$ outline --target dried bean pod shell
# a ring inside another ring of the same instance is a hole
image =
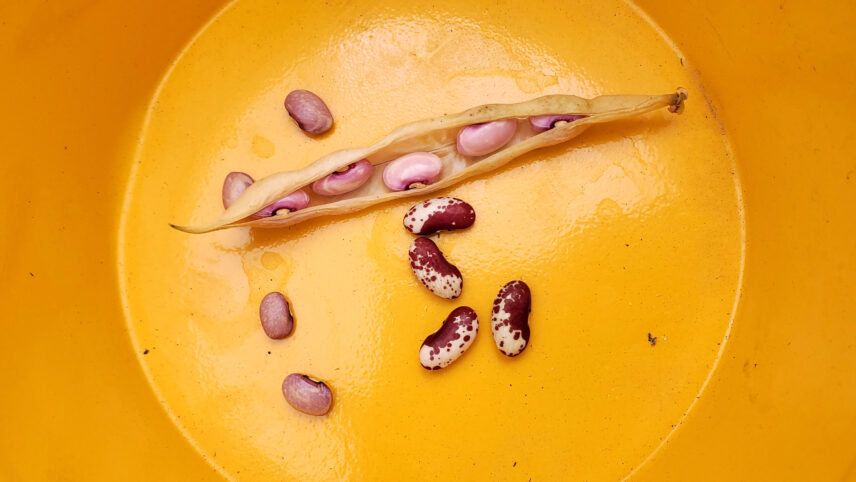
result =
[[[337,151],[323,157],[303,169],[273,174],[259,180],[244,191],[219,218],[208,224],[197,226],[171,226],[188,233],[202,233],[236,226],[269,227],[283,227],[318,217],[352,213],[383,202],[437,192],[459,183],[466,179],[493,171],[531,150],[566,142],[593,125],[631,117],[665,107],[671,112],[680,112],[688,93],[679,87],[675,93],[651,96],[639,95],[608,95],[587,99],[569,95],[550,95],[515,104],[487,104],[458,113],[410,123],[399,127],[377,142],[367,147]],[[391,193],[383,184],[380,175],[384,169],[375,169],[373,176],[363,187],[349,193],[314,201],[307,208],[262,219],[249,220],[249,216],[288,194],[308,186],[315,181],[364,158],[376,165],[382,165],[405,154],[417,151],[431,151],[442,158],[444,166],[442,177],[429,186]],[[474,158],[460,155],[455,149],[457,132],[464,126],[515,117],[520,124],[514,138],[502,149],[487,156]],[[573,114],[587,117],[535,134],[528,125],[528,117],[550,114]]]

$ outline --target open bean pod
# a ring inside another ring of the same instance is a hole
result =
[[[437,192],[468,179],[494,170],[532,150],[565,142],[575,137],[592,125],[627,118],[665,107],[679,114],[688,95],[682,87],[674,93],[653,96],[637,95],[610,95],[586,99],[570,95],[549,95],[516,104],[492,104],[476,107],[463,112],[405,124],[368,147],[337,151],[321,158],[303,169],[272,174],[252,184],[213,222],[198,226],[171,226],[188,233],[201,233],[237,226],[268,227],[283,227],[318,217],[352,213],[383,202]],[[323,196],[312,194],[306,207],[295,211],[279,210],[274,215],[258,219],[250,217],[274,202],[362,159],[368,160],[374,167],[370,178],[355,190],[335,196]],[[383,174],[386,166],[404,155],[424,151],[437,156],[443,164],[440,175],[429,184],[422,182],[412,184],[405,190],[393,191],[384,183]],[[515,119],[519,124],[512,138],[495,152],[480,156],[465,156],[456,150],[458,131],[469,126],[503,119]],[[559,124],[548,130],[539,133],[530,126],[529,117],[547,115],[572,115],[585,117]]]

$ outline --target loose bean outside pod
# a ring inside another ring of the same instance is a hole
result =
[[[253,178],[247,174],[242,172],[230,172],[226,177],[222,189],[222,200],[224,208],[228,209],[231,204],[254,182]]]
[[[289,335],[293,329],[293,316],[290,310],[290,306],[284,295],[278,292],[270,292],[261,300],[259,311],[260,319],[263,329],[267,336],[273,339],[282,339]]]
[[[318,416],[326,414],[330,409],[333,399],[332,393],[329,387],[323,382],[312,378],[306,375],[297,373],[292,373],[285,378],[282,384],[282,392],[287,402],[295,409],[306,414]]]
[[[305,208],[310,202],[310,197],[304,190],[298,190],[280,199],[269,205],[252,215],[253,218],[263,218],[272,216],[279,213],[280,210],[284,210],[290,212],[296,211]]]
[[[439,177],[443,168],[442,160],[437,155],[427,152],[414,152],[400,157],[388,163],[383,172],[382,178],[385,185],[392,191],[402,191],[423,185],[429,185],[435,182]]]
[[[286,109],[289,114],[298,124],[301,129],[308,133],[317,135],[325,132],[331,128],[333,124],[333,119],[329,109],[320,97],[310,91],[304,90],[296,90],[289,93],[286,98],[284,104]]]
[[[517,127],[517,119],[504,119],[496,121],[472,125],[465,127],[459,131],[456,144],[458,152],[466,156],[481,156],[489,154],[497,150],[509,142],[515,134]]]
[[[425,339],[419,351],[420,364],[426,369],[433,370],[444,368],[456,360],[472,345],[478,332],[479,323],[475,312],[471,307],[463,306],[453,310],[444,321],[441,327]]]
[[[448,262],[434,242],[427,238],[421,237],[414,240],[409,250],[410,265],[417,279],[433,293],[445,299],[453,299],[459,297],[462,291],[463,278],[457,267]]]
[[[413,234],[422,235],[429,235],[441,230],[449,230],[464,229],[469,227],[475,222],[475,211],[471,205],[460,199],[449,197],[438,197],[416,204],[405,214],[403,222],[406,229]]]
[[[353,191],[360,187],[370,178],[373,166],[369,161],[364,159],[352,164],[351,164],[342,172],[335,172],[315,182],[311,186],[312,190],[317,194],[327,196],[332,196],[342,194]]]
[[[529,317],[531,309],[531,293],[527,283],[518,280],[509,282],[501,288],[494,302],[491,319],[492,331],[497,348],[504,354],[511,357],[519,355],[527,347],[530,336]]]

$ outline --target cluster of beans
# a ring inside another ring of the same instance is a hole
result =
[[[531,309],[531,293],[525,282],[516,280],[503,285],[494,301],[491,319],[491,327],[496,346],[504,354],[511,357],[517,356],[527,347],[530,335],[529,316]],[[435,370],[444,368],[459,358],[473,343],[478,332],[479,324],[477,313],[467,305],[453,309],[439,329],[427,337],[420,348],[419,357],[421,365],[426,369]],[[417,237],[410,246],[409,253],[410,265],[417,279],[432,293],[446,299],[455,299],[461,295],[463,287],[463,278],[459,269],[447,260],[435,243],[428,237]],[[457,198],[439,197],[416,204],[404,216],[404,227],[415,235],[429,235],[441,230],[466,229],[475,223],[475,212],[471,205]]]
[[[437,181],[442,176],[443,162],[435,153],[421,151],[406,154],[386,163],[382,176],[383,183],[392,191],[401,191],[427,186]],[[457,151],[464,156],[477,157],[491,154],[506,145],[514,136],[518,127],[517,119],[504,119],[464,127],[458,133],[456,145]],[[304,90],[297,90],[288,94],[285,101],[285,108],[301,129],[310,134],[317,135],[327,132],[333,125],[333,117],[325,103],[314,93]],[[335,196],[354,191],[366,183],[372,174],[373,166],[368,160],[363,159],[312,183],[310,189],[316,194],[322,196]],[[282,198],[252,215],[253,219],[274,216],[281,210],[291,212],[306,208],[310,203],[310,195],[302,188]],[[225,179],[222,197],[226,209],[255,180],[247,174],[242,172],[232,172]],[[569,122],[584,117],[577,115],[547,115],[530,117],[529,122],[533,131],[537,133],[548,130],[562,122]]]
[[[495,300],[491,320],[495,344],[504,355],[513,356],[519,355],[528,344],[531,297],[528,286],[522,281],[513,281],[503,286]],[[438,330],[427,337],[420,348],[420,363],[426,368],[434,370],[445,367],[461,356],[472,344],[478,331],[478,317],[472,308],[461,306],[452,311]],[[449,300],[461,295],[463,280],[460,271],[447,261],[435,243],[426,237],[418,237],[412,244],[409,253],[411,266],[416,276],[431,292]],[[412,207],[405,216],[404,225],[412,234],[429,235],[441,230],[465,229],[475,222],[475,212],[469,204],[458,199],[441,197],[422,202]],[[387,163],[382,176],[383,183],[393,192],[422,187],[436,182],[442,174],[443,164],[438,156],[429,152],[411,152]],[[474,157],[487,155],[501,148],[513,138],[518,127],[517,119],[506,119],[463,127],[458,133],[456,147],[460,154]],[[329,411],[333,400],[332,392],[324,382],[300,373],[291,373],[282,382],[283,395],[290,405],[301,412],[312,415],[324,415]],[[287,94],[284,107],[301,129],[309,134],[318,135],[325,133],[333,126],[332,114],[324,102],[313,92],[298,90]],[[356,190],[369,180],[374,166],[367,160],[363,159],[312,183],[310,187],[315,194],[322,196],[336,196]],[[286,298],[281,292],[270,292],[260,303],[259,314],[262,327],[268,337],[278,340],[289,336],[293,332],[294,318]],[[275,215],[282,210],[290,212],[306,208],[310,202],[309,194],[301,188],[254,213],[251,218],[262,218]],[[226,176],[222,190],[222,203],[227,209],[255,180],[244,172],[231,172]],[[561,122],[569,122],[584,116],[568,115],[529,117],[530,126],[536,133],[546,131]]]

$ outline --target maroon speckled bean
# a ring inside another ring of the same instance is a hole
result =
[[[333,124],[333,118],[331,112],[322,99],[312,92],[305,90],[296,90],[289,93],[286,98],[284,104],[286,109],[289,114],[298,124],[301,129],[310,134],[316,135],[321,134],[329,130]]]
[[[421,365],[426,369],[435,370],[446,367],[457,359],[472,345],[478,332],[479,323],[475,312],[471,307],[461,306],[452,311],[445,320],[440,328],[425,339],[420,349],[419,356]]]
[[[509,282],[501,288],[494,302],[491,319],[492,331],[497,348],[504,354],[511,357],[517,356],[527,347],[530,336],[529,317],[531,309],[531,295],[529,287],[525,282],[517,280]]]
[[[456,298],[461,295],[463,281],[461,273],[455,266],[448,262],[434,242],[427,238],[421,237],[414,240],[409,250],[410,265],[418,280],[433,293],[443,298],[450,299]]]
[[[292,373],[285,378],[282,384],[282,392],[287,402],[295,409],[306,414],[318,416],[326,414],[330,409],[333,399],[332,393],[330,389],[324,382],[316,380],[306,375],[297,373]]]
[[[278,292],[270,292],[261,301],[259,310],[260,318],[263,329],[268,336],[273,339],[279,339],[284,338],[292,332],[293,328],[293,317],[291,313],[289,304],[284,295]]]
[[[471,205],[460,199],[448,197],[437,197],[414,205],[406,214],[403,221],[405,228],[413,234],[422,235],[429,235],[441,230],[447,230],[464,229],[470,227],[475,222],[475,212]]]

